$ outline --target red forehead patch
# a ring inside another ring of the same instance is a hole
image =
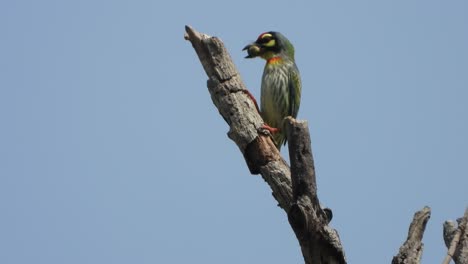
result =
[[[269,32],[263,32],[265,33],[261,33],[258,37],[257,39],[261,39],[264,35],[268,33]]]

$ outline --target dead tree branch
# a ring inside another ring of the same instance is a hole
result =
[[[286,120],[287,135],[289,142],[289,152],[291,164],[291,170],[293,194],[293,203],[288,213],[288,219],[299,241],[305,259],[307,264],[318,263],[345,263],[344,255],[338,234],[335,230],[328,227],[331,216],[326,213],[320,206],[317,191],[315,169],[307,121],[298,121],[288,116]],[[341,251],[336,252],[337,249]]]
[[[279,153],[269,136],[258,131],[262,125],[263,121],[249,97],[244,93],[246,89],[232,60],[220,39],[197,32],[193,28],[186,26],[185,38],[191,42],[209,79],[207,85],[213,102],[221,115],[230,127],[228,135],[237,145],[242,153],[252,174],[261,174],[272,190],[274,198],[278,201],[279,206],[285,210],[288,215],[291,224],[299,240],[305,261],[307,264],[346,263],[343,249],[336,231],[327,225],[330,219],[320,207],[316,192],[315,175],[310,145],[310,138],[306,123],[297,122],[291,118],[288,129],[291,152],[291,161],[293,165],[294,185],[291,181],[291,173],[289,167]],[[309,138],[308,142],[300,142],[304,138]]]
[[[419,264],[421,260],[423,250],[423,246],[422,240],[426,225],[430,217],[431,212],[430,208],[426,206],[421,210],[415,213],[412,223],[410,225],[407,238],[403,245],[401,246],[398,254],[393,257],[392,264]]]
[[[443,235],[445,243],[448,249],[447,255],[442,264],[448,264],[452,258],[456,264],[467,264],[468,262],[468,208],[466,208],[463,218],[457,219],[458,225],[457,229],[455,222],[451,221],[446,221],[443,226]]]

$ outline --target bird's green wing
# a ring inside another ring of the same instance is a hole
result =
[[[295,118],[297,117],[298,112],[300,104],[301,92],[301,83],[300,74],[298,69],[296,65],[293,65],[293,67],[290,71],[289,75],[289,104],[288,115],[289,115]]]

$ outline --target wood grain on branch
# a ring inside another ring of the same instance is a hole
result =
[[[263,179],[268,183],[272,190],[273,196],[288,215],[291,224],[299,240],[304,258],[306,263],[322,264],[329,263],[346,263],[342,246],[336,231],[328,226],[332,211],[322,211],[316,194],[315,173],[310,145],[310,138],[306,123],[297,122],[291,118],[289,127],[290,133],[289,141],[291,161],[293,165],[294,185],[291,181],[291,172],[289,167],[282,157],[269,136],[259,132],[259,128],[263,125],[263,121],[250,98],[245,93],[246,88],[229,54],[220,39],[200,33],[187,25],[185,39],[191,42],[208,77],[208,89],[214,104],[230,128],[228,135],[240,149],[252,174],[261,174]],[[309,138],[308,142],[301,142],[305,138]]]
[[[430,217],[431,213],[430,208],[426,206],[421,210],[415,213],[412,223],[410,225],[407,238],[403,245],[401,246],[398,254],[393,257],[392,264],[416,264],[420,263],[423,251],[423,246],[422,240],[426,225]]]

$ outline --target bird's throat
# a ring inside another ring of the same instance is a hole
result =
[[[276,64],[281,62],[282,60],[282,58],[278,56],[274,56],[276,57],[272,57],[267,60],[267,64]]]

